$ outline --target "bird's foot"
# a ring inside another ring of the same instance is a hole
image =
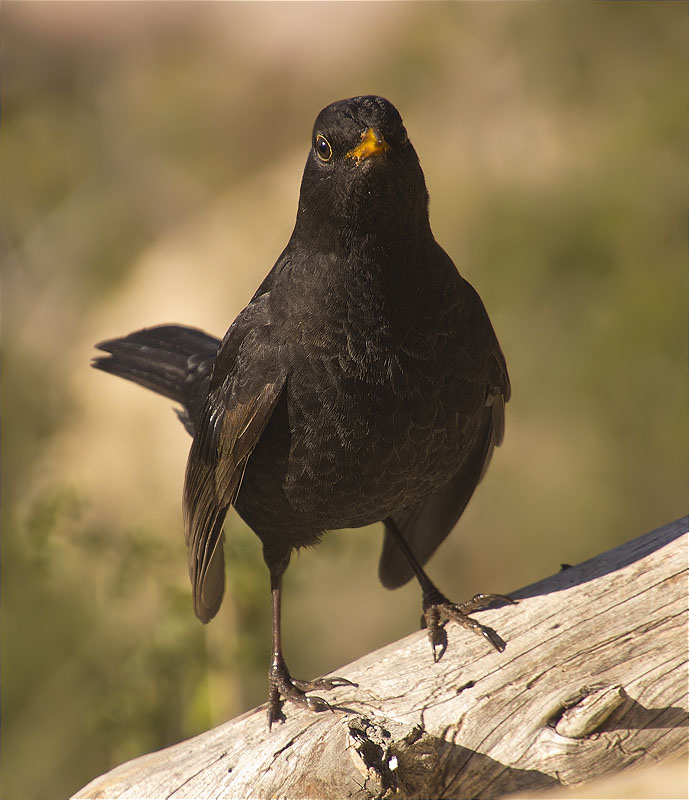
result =
[[[326,691],[341,686],[357,686],[357,684],[341,677],[321,678],[309,681],[294,679],[290,676],[284,661],[272,664],[269,673],[268,723],[270,728],[274,722],[284,722],[285,718],[282,709],[283,701],[288,701],[314,712],[333,710],[332,706],[323,698],[316,696],[308,696],[306,692],[322,690]]]
[[[498,652],[504,651],[506,645],[502,638],[491,628],[483,625],[468,615],[473,612],[483,610],[498,602],[512,604],[517,602],[506,596],[497,594],[476,594],[470,600],[457,604],[451,602],[435,588],[423,595],[423,621],[428,630],[428,637],[432,646],[434,661],[440,661],[447,647],[447,636],[442,623],[446,621],[453,621],[465,628],[485,637]]]

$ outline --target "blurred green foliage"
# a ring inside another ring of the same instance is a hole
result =
[[[290,231],[313,118],[323,105],[342,96],[383,93],[400,108],[427,175],[435,235],[486,301],[506,354],[514,387],[505,443],[464,518],[430,569],[445,591],[458,599],[479,591],[508,591],[686,513],[687,472],[686,7],[680,3],[427,3],[311,4],[4,4],[2,166],[3,186],[3,605],[3,797],[9,800],[51,800],[69,795],[91,778],[128,758],[178,741],[264,700],[269,642],[269,584],[258,541],[233,514],[228,522],[228,592],[223,610],[212,626],[201,627],[191,614],[178,498],[188,440],[163,401],[88,369],[93,341],[177,318],[221,335],[276,258]],[[319,550],[296,554],[286,580],[286,656],[294,674],[304,678],[326,671],[417,627],[420,603],[414,586],[389,595],[376,584],[379,530],[327,535]]]

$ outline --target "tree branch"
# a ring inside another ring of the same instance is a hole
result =
[[[479,613],[481,621],[497,629],[508,644],[504,653],[498,655],[483,639],[454,625],[448,625],[449,650],[438,663],[433,663],[427,638],[422,631],[359,659],[336,673],[358,683],[360,688],[342,687],[327,694],[337,711],[313,714],[289,705],[286,723],[268,730],[263,706],[190,740],[126,763],[87,785],[73,798],[374,798],[379,797],[494,798],[506,793],[580,783],[637,764],[655,762],[687,750],[687,549],[689,518],[683,518],[513,594],[520,604]]]

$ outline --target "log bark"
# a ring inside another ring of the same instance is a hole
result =
[[[360,687],[342,687],[327,694],[336,711],[313,714],[288,705],[286,722],[268,731],[264,705],[188,741],[125,763],[91,782],[73,798],[363,798],[495,798],[509,793],[576,785],[634,765],[651,763],[686,753],[688,737],[687,664],[687,554],[689,518],[683,518],[512,594],[519,604],[480,612],[480,621],[496,629],[508,644],[504,653],[496,653],[484,639],[455,625],[447,625],[448,651],[434,664],[425,632],[415,633],[336,671]]]

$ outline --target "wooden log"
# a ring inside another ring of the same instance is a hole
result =
[[[268,730],[264,705],[187,741],[125,763],[91,782],[73,798],[414,798],[494,798],[513,792],[575,785],[636,765],[651,763],[686,752],[688,738],[687,689],[687,554],[689,518],[683,518],[512,594],[519,604],[477,613],[483,623],[495,628],[508,644],[503,654],[496,653],[482,638],[453,624],[446,627],[448,646],[443,658],[434,664],[426,634],[420,631],[337,670],[337,674],[359,683],[359,688],[343,687],[327,694],[336,711],[314,714],[287,705],[287,721]]]

